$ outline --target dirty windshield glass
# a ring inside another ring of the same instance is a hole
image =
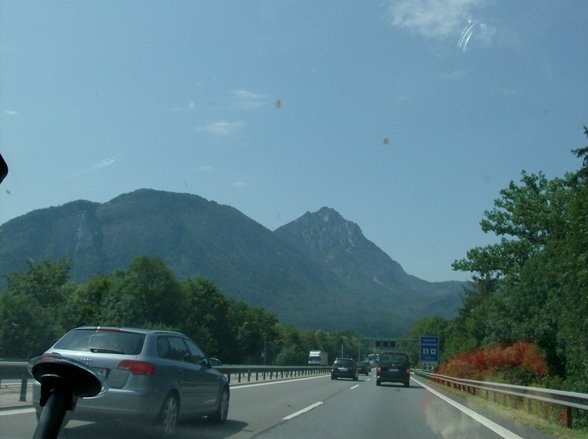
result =
[[[565,436],[569,428],[588,431],[588,398],[571,407],[559,403],[560,392],[588,393],[588,0],[261,0],[239,1],[215,0],[0,0],[0,437],[32,437],[43,407],[33,380],[22,381],[28,360],[45,352],[71,330],[82,327],[111,328],[109,333],[72,332],[57,345],[81,359],[110,356],[125,362],[99,365],[123,386],[79,405],[67,420],[62,437],[114,437],[161,435],[184,437],[392,437],[487,437],[491,430],[480,419],[497,417],[512,437]],[[448,384],[430,375],[510,386],[505,397],[470,389],[459,394],[472,405],[498,404],[509,407],[478,408],[474,419],[446,401]],[[411,381],[381,382],[377,366],[384,351],[407,355]],[[337,357],[373,365],[369,375],[342,377],[332,375]],[[153,329],[173,331],[179,342],[153,340],[142,353],[138,333]],[[155,359],[158,347],[161,355],[181,358],[184,371],[165,369]],[[556,392],[536,397],[512,395],[520,386]],[[343,411],[345,400],[370,402]],[[134,394],[134,403],[115,398]]]

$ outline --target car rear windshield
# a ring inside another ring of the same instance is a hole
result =
[[[58,341],[54,348],[59,349],[103,353],[126,355],[137,355],[142,351],[145,338],[145,334],[114,330],[77,329],[71,331]]]
[[[406,354],[381,354],[380,357],[380,362],[385,363],[408,363],[408,358]]]
[[[336,364],[340,366],[351,366],[353,363],[353,361],[348,359],[341,359],[337,360]]]

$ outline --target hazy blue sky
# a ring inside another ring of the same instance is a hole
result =
[[[271,230],[326,205],[362,227],[364,235],[401,264],[407,272],[431,281],[468,278],[468,274],[452,272],[450,264],[472,247],[494,241],[480,231],[479,220],[511,179],[518,180],[523,169],[556,177],[581,166],[569,150],[588,144],[582,129],[588,122],[588,1],[582,0],[396,0],[120,1],[20,1],[0,0],[0,149],[12,170],[0,188],[0,224],[37,208],[54,206],[78,199],[102,202],[142,187],[192,193],[234,207]]]

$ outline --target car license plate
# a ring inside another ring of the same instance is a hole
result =
[[[390,367],[389,372],[399,372],[399,369],[395,368],[391,368]]]
[[[343,368],[339,368],[340,371],[345,372],[349,369],[347,368],[341,367]]]

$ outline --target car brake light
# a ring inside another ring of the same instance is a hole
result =
[[[133,360],[123,360],[118,364],[118,369],[128,370],[135,375],[147,375],[149,376],[154,374],[156,369],[155,365],[151,363]]]

